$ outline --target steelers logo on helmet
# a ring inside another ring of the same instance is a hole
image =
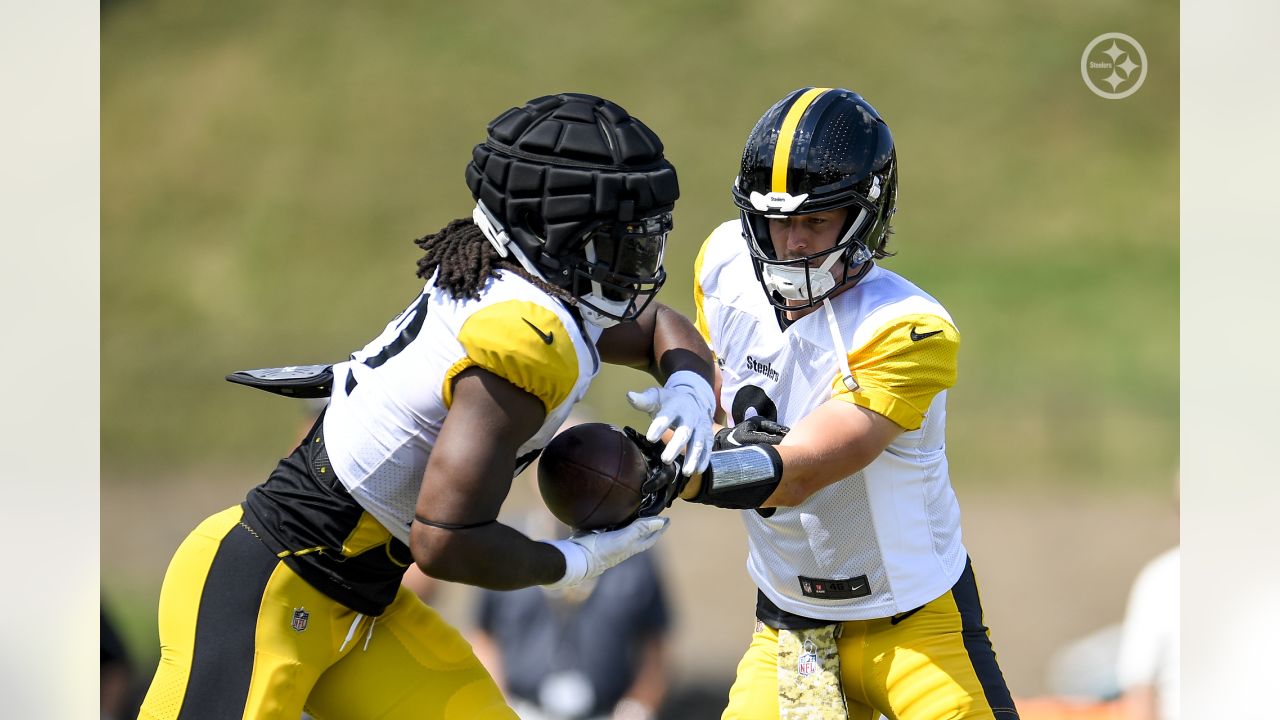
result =
[[[510,109],[489,123],[486,141],[476,146],[465,177],[477,205],[472,218],[503,257],[513,255],[527,271],[573,294],[584,319],[603,328],[638,317],[664,283],[663,254],[672,223],[671,212],[680,193],[674,167],[664,158],[662,142],[652,130],[614,103],[591,95],[568,93],[537,98],[522,107]]]
[[[870,269],[873,258],[885,257],[884,244],[896,206],[897,182],[896,156],[892,134],[875,109],[858,94],[845,89],[808,87],[794,90],[764,113],[749,135],[731,195],[741,212],[742,223],[756,275],[774,307],[792,309],[813,306],[851,282],[856,283]],[[834,246],[799,257],[779,258],[770,229],[770,222],[841,209],[847,209]]]

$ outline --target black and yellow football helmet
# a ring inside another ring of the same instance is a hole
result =
[[[808,87],[794,90],[766,111],[749,135],[732,193],[738,207],[756,274],[773,305],[789,309],[812,306],[870,269],[872,258],[884,257],[884,244],[896,206],[898,179],[895,146],[888,126],[873,107],[858,94],[845,89]],[[770,234],[768,219],[810,214],[840,208],[849,209],[836,246],[801,258],[778,259]]]

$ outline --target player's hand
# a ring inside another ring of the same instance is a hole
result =
[[[566,573],[559,581],[544,586],[550,589],[558,589],[574,585],[595,577],[626,559],[653,546],[665,530],[669,522],[668,518],[648,517],[640,518],[617,530],[589,532],[565,539],[549,542],[565,555]]]
[[[632,427],[623,427],[623,434],[635,444],[644,456],[648,470],[640,489],[641,501],[638,511],[638,517],[647,517],[656,516],[672,504],[689,480],[688,476],[681,474],[679,464],[664,462],[662,458],[665,448],[662,442],[651,442]]]
[[[685,458],[682,464],[683,475],[689,476],[702,471],[707,465],[713,437],[711,421],[715,405],[714,393],[709,383],[697,373],[682,370],[672,374],[662,388],[652,387],[642,392],[627,392],[627,398],[632,406],[651,415],[653,420],[645,436],[651,442],[657,442],[668,429],[672,434],[661,457],[663,462],[671,464],[683,450]]]
[[[726,427],[716,433],[713,445],[713,450],[723,450],[748,445],[757,444],[778,445],[791,429],[761,416],[753,416],[730,428]]]

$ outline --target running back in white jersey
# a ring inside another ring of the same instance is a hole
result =
[[[407,544],[425,468],[452,401],[452,382],[459,372],[475,365],[497,375],[541,399],[548,415],[540,429],[519,448],[518,472],[547,443],[585,393],[600,367],[595,344],[601,330],[578,323],[564,305],[516,274],[504,270],[484,285],[479,299],[455,299],[429,281],[421,294],[366,347],[352,354],[351,360],[334,365],[334,388],[324,422],[325,443],[333,469],[354,498],[396,537]]]
[[[773,514],[743,511],[749,542],[748,572],[766,597],[785,612],[821,620],[855,620],[885,617],[919,607],[948,591],[962,574],[967,555],[961,541],[959,507],[949,480],[945,450],[945,389],[954,383],[958,332],[945,308],[904,278],[877,265],[854,287],[831,299],[842,343],[859,388],[851,392],[840,380],[844,372],[822,306],[783,329],[755,276],[738,220],[718,226],[705,243],[694,268],[698,327],[716,355],[722,381],[720,400],[732,424],[758,413],[790,426],[833,397],[874,410],[907,429],[868,467],[819,491],[795,507],[777,508]]]

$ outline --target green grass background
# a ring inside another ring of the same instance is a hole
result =
[[[462,170],[491,117],[534,96],[563,91],[591,92],[614,99],[659,132],[682,180],[663,301],[690,313],[691,262],[707,232],[735,214],[728,193],[747,132],[767,106],[800,85],[841,86],[858,90],[882,112],[897,139],[902,180],[891,268],[916,281],[947,305],[963,333],[960,382],[950,398],[949,452],[956,486],[1012,493],[1072,486],[1102,493],[1165,495],[1178,458],[1178,15],[1175,3],[1089,1],[1066,3],[751,1],[382,3],[117,0],[104,6],[102,32],[102,491],[246,469],[263,476],[300,422],[296,402],[229,385],[221,379],[233,369],[339,360],[371,338],[416,292],[414,239],[471,210]],[[1080,81],[1080,53],[1094,36],[1117,29],[1136,36],[1146,49],[1150,72],[1140,92],[1119,102],[1096,98]],[[602,418],[639,423],[621,393],[646,381],[638,372],[605,370],[587,401]],[[104,545],[104,584],[117,574],[137,572]],[[1228,192],[1207,178],[1201,192]]]

